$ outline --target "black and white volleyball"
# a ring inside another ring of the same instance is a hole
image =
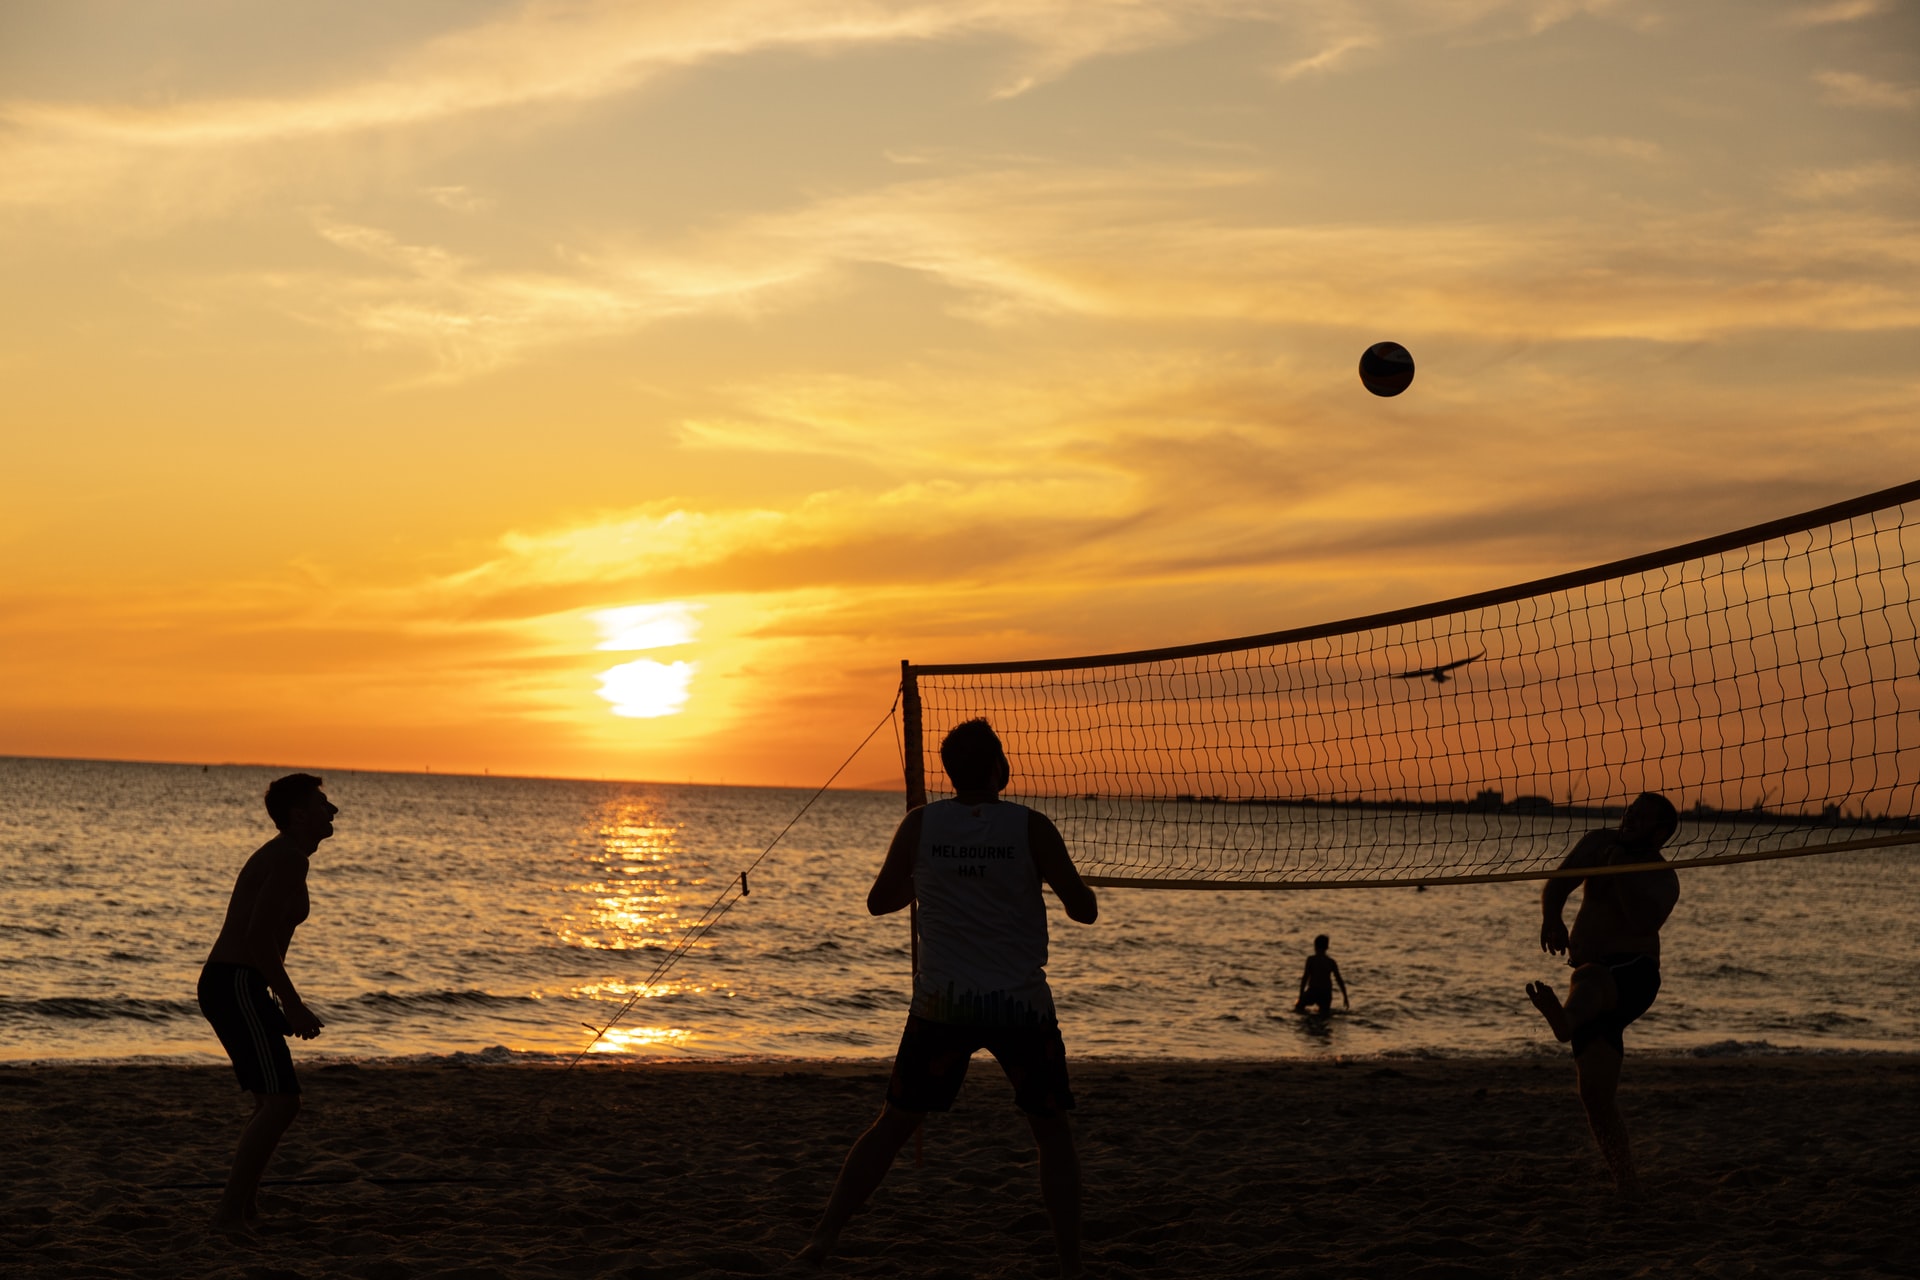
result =
[[[1397,396],[1409,387],[1414,377],[1415,367],[1412,356],[1403,345],[1391,341],[1383,341],[1371,345],[1361,357],[1359,365],[1360,378],[1367,390],[1376,396],[1387,397]]]

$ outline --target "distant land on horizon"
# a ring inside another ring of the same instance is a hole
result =
[[[1615,820],[1625,811],[1621,804],[1560,803],[1539,795],[1524,795],[1508,800],[1498,790],[1482,790],[1471,799],[1431,800],[1391,797],[1373,799],[1328,797],[1227,796],[1189,793],[1161,794],[1047,794],[1014,792],[1026,799],[1091,802],[1217,804],[1246,807],[1325,808],[1437,813],[1501,813]],[[766,784],[683,780],[449,771],[363,768],[354,766],[230,761],[215,762],[114,759],[0,754],[0,761],[47,761],[78,764],[137,765],[178,768],[308,771],[320,774],[375,774],[431,777],[604,783],[649,786],[702,786],[795,791],[825,790],[905,795],[903,778],[872,775],[853,782],[836,781],[823,788],[799,784]],[[1909,828],[1920,822],[1914,814],[1851,813],[1831,804],[1816,814],[1755,806],[1725,809],[1698,801],[1681,809],[1681,818],[1698,821],[1741,820],[1752,822],[1826,826],[1840,825]]]
[[[725,782],[693,779],[598,777],[563,774],[498,773],[455,770],[374,768],[333,764],[242,761],[154,760],[118,758],[23,755],[0,753],[0,761],[45,761],[80,764],[137,765],[191,769],[251,769],[328,774],[370,774],[514,780],[586,782],[642,785],[735,787],[745,789],[811,790],[808,784],[773,784]],[[836,782],[827,789],[838,791],[904,792],[904,782],[898,777],[878,777],[855,782]]]

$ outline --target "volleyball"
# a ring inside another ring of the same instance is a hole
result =
[[[1384,341],[1373,344],[1363,353],[1359,365],[1359,374],[1365,388],[1376,396],[1387,397],[1395,396],[1406,390],[1413,380],[1415,369],[1413,358],[1406,348],[1396,342]]]

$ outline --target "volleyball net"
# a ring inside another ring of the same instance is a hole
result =
[[[1920,842],[1920,616],[1914,565],[1920,546],[1920,481],[1773,522],[1594,568],[1408,609],[1258,636],[1130,653],[1003,663],[903,665],[902,712],[909,802],[947,795],[936,748],[953,724],[985,715],[1003,738],[1013,769],[1008,798],[1032,803],[1055,820],[1089,883],[1161,888],[1322,888],[1452,883],[1546,877],[1585,830],[1616,823],[1636,793],[1657,790],[1681,809],[1681,825],[1662,855],[1681,867]]]

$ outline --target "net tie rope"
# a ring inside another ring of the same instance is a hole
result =
[[[748,877],[766,859],[807,812],[883,727],[895,719],[901,701],[897,693],[894,702],[835,770],[815,791],[753,861],[728,880],[726,886],[660,959],[647,979],[630,995],[611,1019],[597,1029],[592,1039],[568,1062],[566,1071],[570,1072],[630,1010],[664,978],[687,952],[703,937],[743,898],[749,894]],[[594,1030],[594,1024],[586,1023],[587,1029]]]

